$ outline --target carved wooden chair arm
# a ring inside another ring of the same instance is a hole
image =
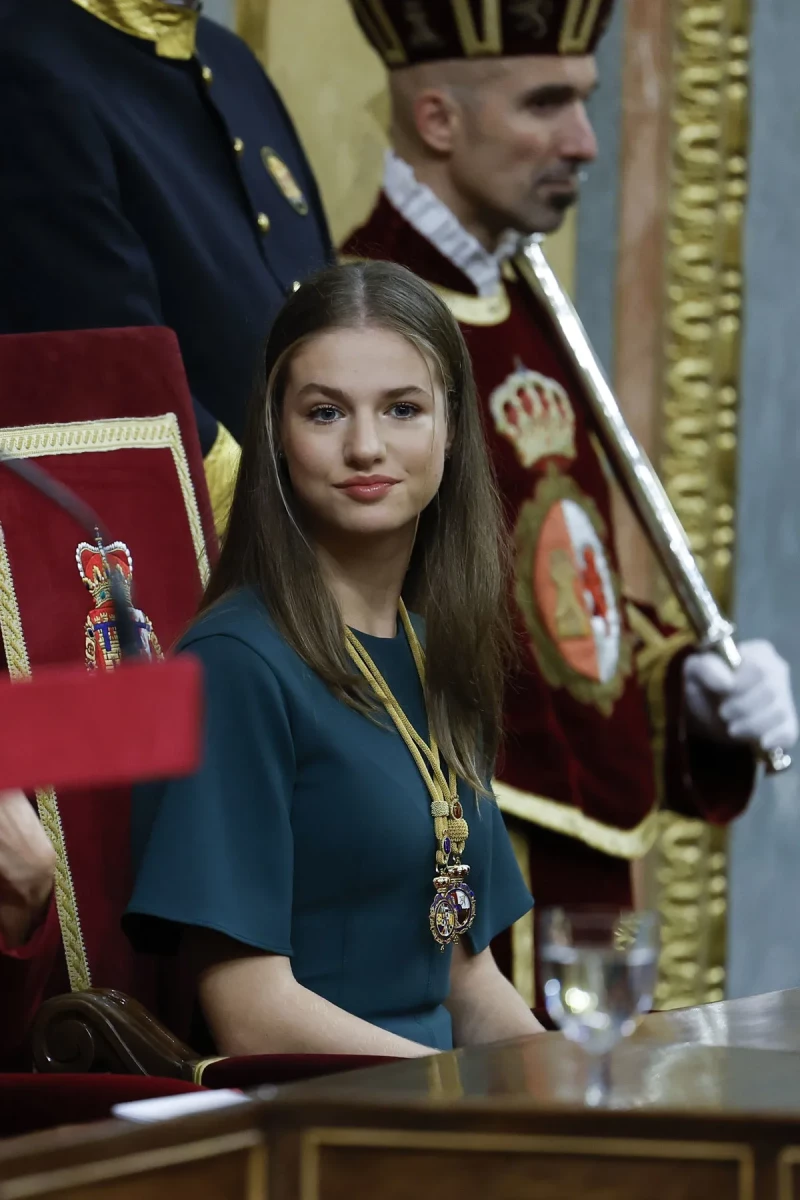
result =
[[[43,1004],[36,1015],[32,1032],[34,1070],[44,1073],[95,1073],[138,1074],[193,1081],[200,1058],[193,1050],[174,1036],[137,1001],[116,990],[108,989],[92,989],[54,997]]]

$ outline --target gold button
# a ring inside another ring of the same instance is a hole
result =
[[[299,281],[295,280],[291,285],[291,289],[293,293],[298,291],[301,285]]]
[[[269,231],[271,223],[267,214],[260,212],[257,217],[257,223],[260,230],[264,233]]]
[[[243,140],[239,137],[235,137],[233,141],[233,147],[234,151],[237,155],[241,155],[243,153],[245,145]]]
[[[201,75],[204,82],[209,86],[213,81],[213,73],[212,69],[208,65],[204,65],[201,70]]]

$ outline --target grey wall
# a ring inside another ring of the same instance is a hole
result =
[[[747,292],[739,462],[737,595],[736,614],[742,636],[765,636],[774,640],[793,667],[796,683],[800,678],[800,435],[797,424],[800,404],[800,232],[800,73],[797,68],[797,48],[800,43],[800,6],[796,0],[771,0],[753,4],[751,174],[746,257]],[[731,913],[729,927],[730,995],[743,995],[800,984],[800,754],[798,764],[787,776],[762,783],[754,803],[733,830],[730,869]]]
[[[232,29],[234,28],[235,20],[235,0],[204,0],[203,7],[203,15],[208,17]]]

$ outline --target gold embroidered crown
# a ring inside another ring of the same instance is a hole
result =
[[[76,550],[76,561],[79,573],[96,604],[100,605],[110,599],[111,594],[106,565],[110,571],[116,571],[121,578],[122,585],[130,601],[132,566],[132,558],[128,548],[123,542],[114,542],[100,550],[98,546],[81,541]]]
[[[575,416],[567,392],[558,382],[534,371],[519,367],[490,396],[490,408],[498,432],[513,444],[522,466],[529,468],[546,458],[575,459]]]

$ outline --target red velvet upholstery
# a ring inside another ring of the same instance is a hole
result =
[[[57,1126],[102,1120],[110,1116],[112,1106],[118,1103],[204,1090],[194,1084],[176,1080],[137,1076],[103,1075],[62,1075],[48,1076],[21,1073],[17,1074],[0,1074],[0,1136],[16,1136]]]
[[[170,330],[151,328],[0,336],[0,448],[11,455],[36,458],[37,463],[97,512],[111,538],[126,543],[132,556],[133,601],[149,618],[165,653],[191,620],[202,592],[205,546],[216,544],[191,401],[176,340]],[[6,659],[13,677],[54,665],[87,667],[86,621],[95,606],[76,565],[76,547],[92,536],[13,474],[0,469],[0,593],[12,593],[13,604],[0,606],[0,627]],[[70,939],[73,960],[84,945],[94,986],[113,986],[138,998],[150,1008],[157,1008],[156,963],[132,952],[118,925],[130,892],[128,833],[129,786],[84,788],[56,788],[58,810],[80,919]],[[25,1034],[37,1006],[47,997],[69,988],[53,921],[22,955],[0,954],[0,1003],[8,1018],[0,1023],[0,1065],[13,1069],[26,1064]],[[89,757],[113,756],[118,710],[109,711],[100,703],[86,722],[77,752]],[[140,742],[143,763],[148,746]]]

